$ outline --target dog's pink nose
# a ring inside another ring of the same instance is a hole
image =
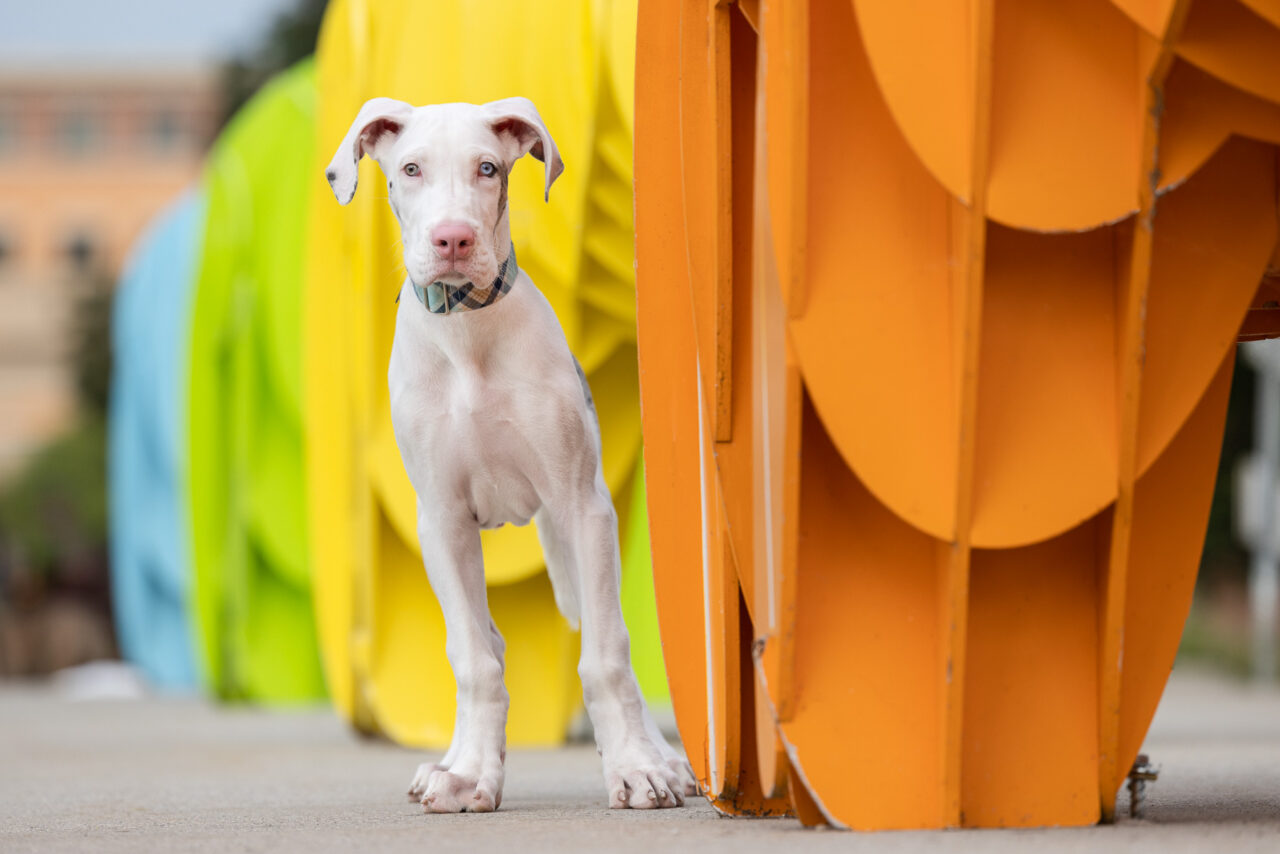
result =
[[[443,259],[449,261],[461,260],[469,257],[476,240],[476,235],[474,229],[462,223],[454,222],[444,222],[433,228],[430,234],[431,243],[437,255]]]

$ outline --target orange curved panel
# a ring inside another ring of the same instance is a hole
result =
[[[930,827],[942,824],[942,805],[934,786],[921,782],[934,777],[942,762],[940,658],[941,616],[937,601],[940,543],[912,528],[878,502],[845,465],[810,407],[803,417],[799,575],[796,629],[796,715],[781,726],[791,757],[826,817],[856,829]]]
[[[1241,0],[1242,3],[1255,14],[1269,22],[1275,26],[1280,28],[1280,0]]]
[[[1137,132],[1140,125],[1140,81],[1148,69],[1138,29],[1121,13],[1101,0],[996,2],[988,211],[992,219],[1016,227],[1052,231],[1092,227],[1124,217],[1137,209]],[[863,42],[881,92],[912,149],[946,190],[966,204],[972,197],[970,172],[974,126],[972,3],[914,3],[909,6],[884,0],[854,0]]]
[[[972,9],[970,3],[939,4],[930,0],[852,0],[864,49],[875,78],[875,84],[912,151],[946,191],[964,201],[971,199],[970,171],[973,141],[974,94],[972,83]]]
[[[989,547],[1020,545],[1062,533],[1092,515],[1114,497],[1116,485],[1115,309],[1117,298],[1115,280],[1130,229],[1119,226],[1067,235],[1041,235],[993,226],[989,228],[976,446],[973,530],[973,545]]]
[[[1071,528],[1116,498],[1115,435],[1118,425],[1114,393],[1116,313],[1132,224],[1073,235],[1042,236],[993,227],[989,236],[986,331],[980,388],[977,490],[973,534],[976,546],[1007,546],[1030,542]],[[1203,392],[1233,340],[1275,239],[1274,153],[1258,143],[1236,140],[1221,150],[1184,185],[1161,200],[1155,220],[1138,454],[1139,473],[1161,453]]]
[[[1169,24],[1169,19],[1174,11],[1174,0],[1111,0],[1111,5],[1120,10],[1152,36],[1160,36]]]
[[[1040,230],[1071,230],[1094,227],[1120,218],[1137,209],[1138,162],[1136,157],[1141,111],[1141,82],[1149,71],[1150,54],[1140,48],[1146,37],[1111,5],[1097,0],[1036,0],[1032,2],[1005,0],[994,7],[994,59],[988,212],[992,219],[1016,227]]]
[[[938,826],[939,804],[922,790],[922,771],[938,763],[935,721],[940,709],[936,590],[941,544],[910,530],[879,504],[846,469],[810,410],[805,419],[797,686],[797,716],[781,725],[793,761],[827,819],[856,829]],[[1055,538],[1022,548],[975,551],[971,579],[962,794],[963,823],[974,826],[1091,825],[1098,820],[1097,709],[1098,608],[1110,517],[1106,512]],[[1212,491],[1232,360],[1227,358],[1184,428],[1138,485],[1126,642],[1134,645],[1124,672],[1122,767],[1129,767],[1148,726],[1175,652],[1190,598]]]
[[[1171,70],[1165,89],[1165,108],[1161,122],[1160,185],[1162,189],[1179,184],[1201,167],[1232,133],[1280,144],[1280,104],[1267,101],[1232,87],[1186,61],[1177,61]]]
[[[687,266],[685,281],[718,281],[720,254],[728,248],[720,227],[722,222],[723,186],[729,164],[717,162],[717,122],[713,102],[709,102],[715,74],[714,61],[707,47],[713,38],[714,17],[688,7],[680,22],[679,42],[682,66],[690,79],[680,90],[678,114],[678,139],[681,145],[683,220],[686,224],[683,239],[671,247]],[[712,395],[716,374],[724,368],[716,349],[716,337],[720,319],[717,314],[718,287],[690,290],[686,287],[672,303],[673,310],[687,310],[689,297],[693,299],[692,309],[700,353],[708,355],[698,363],[702,375],[699,386],[703,394]],[[714,410],[713,398],[707,400]],[[708,426],[715,433],[715,423]]]
[[[962,762],[961,822],[968,826],[991,827],[1093,824],[1099,817],[1097,761],[1097,686],[1099,564],[1104,562],[1105,520],[1094,519],[1053,538],[1015,549],[974,551],[971,577]]]
[[[1235,355],[1234,348],[1227,353],[1202,399],[1166,450],[1137,483],[1125,618],[1125,661],[1141,662],[1141,666],[1125,666],[1121,677],[1118,768],[1130,769],[1149,727],[1173,664],[1193,595],[1218,467],[1218,458],[1230,389]]]
[[[823,70],[812,78],[814,102],[843,104],[820,119],[825,132],[810,136],[810,164],[840,164],[812,170],[809,188],[809,253],[805,312],[791,323],[791,339],[815,407],[842,455],[876,497],[917,527],[941,538],[953,534],[957,445],[954,440],[958,416],[954,376],[952,267],[952,215],[956,217],[945,190],[923,167],[895,126],[860,48],[852,14],[841,14],[815,30],[814,63]],[[850,139],[858,139],[858,156],[847,156]]]
[[[995,77],[989,216],[1005,225],[1045,231],[1075,230],[1116,221],[1136,211],[1139,161],[1134,155],[1140,121],[1142,80],[1149,70],[1154,40],[1166,31],[1174,5],[1169,1],[1115,3],[1141,30],[1099,0],[996,4]],[[897,3],[884,0],[853,0],[864,47],[879,90],[911,150],[946,190],[963,202],[971,199],[970,170],[974,109],[971,4]],[[1203,83],[1183,96],[1196,99],[1196,121],[1167,129],[1161,160],[1161,187],[1181,183],[1235,130],[1274,139],[1274,119],[1246,106],[1248,94],[1222,85],[1211,99],[1200,97]],[[1170,102],[1175,96],[1180,83],[1171,83]]]
[[[1082,0],[1066,4],[971,0],[929,10],[865,0],[733,5],[653,0],[642,5],[636,118],[639,339],[659,606],[678,721],[692,760],[716,808],[735,816],[788,808],[804,822],[863,828],[1085,824],[1113,815],[1116,791],[1151,719],[1185,615],[1207,514],[1230,375],[1231,349],[1276,246],[1277,105],[1236,85],[1251,48],[1214,73],[1177,54],[1184,31],[1204,40],[1185,0]],[[1266,15],[1244,39],[1265,40]]]
[[[761,4],[761,33],[770,49],[761,51],[760,69],[764,100],[772,106],[763,115],[765,127],[758,140],[763,149],[767,198],[775,225],[771,237],[784,301],[790,314],[801,309],[804,294],[796,291],[803,285],[806,247],[808,243],[803,187],[811,160],[802,155],[808,148],[809,90],[803,83],[809,76],[808,37],[810,31],[806,3],[766,2]],[[824,75],[820,72],[813,77],[819,79]]]
[[[1220,0],[1216,2],[1192,3],[1190,13],[1177,47],[1178,54],[1232,86],[1269,101],[1280,102],[1280,27],[1235,0]]]
[[[1112,517],[1109,510],[1057,538],[1021,549],[975,552],[971,601],[964,768],[964,822],[974,826],[1030,826],[1048,824],[1090,824],[1098,820],[1097,705],[1098,607]],[[1231,358],[1219,366],[1209,389],[1166,452],[1138,483],[1128,585],[1131,592],[1125,618],[1125,665],[1122,678],[1120,768],[1131,766],[1153,714],[1176,652],[1191,595],[1210,504],[1230,380]],[[1055,769],[1050,780],[1041,773],[1046,766]]]
[[[949,338],[948,220],[945,195],[912,160],[854,61],[815,81],[816,96],[844,92],[849,109],[827,120],[833,141],[859,127],[866,159],[813,183],[810,200],[823,216],[812,216],[807,313],[791,324],[807,387],[843,455],[878,497],[920,528],[938,537],[950,536],[955,421],[950,353],[946,347],[921,348],[917,340],[944,341]],[[1006,547],[1061,533],[1097,512],[1115,497],[1115,377],[1116,303],[1132,224],[1074,234],[1042,235],[993,226],[989,229],[986,310],[991,319],[983,343],[973,542],[979,547]],[[1186,184],[1164,196],[1156,224],[1151,309],[1162,318],[1151,325],[1140,466],[1145,470],[1186,416],[1231,342],[1275,238],[1271,149],[1241,140],[1222,149]],[[884,370],[869,372],[858,366],[883,361]],[[814,140],[819,160],[833,152]]]
[[[637,56],[660,56],[672,59],[647,65],[636,87],[636,212],[637,278],[647,284],[637,288],[637,319],[645,448],[645,471],[651,530],[655,592],[672,701],[681,733],[706,732],[708,717],[706,638],[703,599],[701,494],[683,474],[699,472],[697,353],[684,252],[684,237],[682,216],[671,214],[684,210],[681,186],[670,177],[680,173],[679,99],[666,96],[678,90],[678,28],[670,26],[679,14],[679,0],[641,3],[637,35]],[[695,774],[705,787],[709,783],[708,760],[700,739],[687,744],[687,755]]]
[[[1237,332],[1275,246],[1278,226],[1276,199],[1276,152],[1273,146],[1234,137],[1180,188],[1162,197],[1156,207],[1146,324],[1145,355],[1141,411],[1138,426],[1138,471],[1145,471],[1165,448],[1185,420],[1235,343]]]
[[[1109,0],[1112,4],[1122,11],[1149,34],[1158,37],[1166,30],[1175,5],[1175,0]]]

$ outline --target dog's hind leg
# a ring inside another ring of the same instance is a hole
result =
[[[543,507],[534,514],[534,521],[558,609],[574,629],[579,628],[580,618],[579,593],[574,575],[570,570],[572,557],[571,544],[564,542],[563,534],[550,517],[547,509]]]
[[[472,520],[438,519],[420,512],[419,533],[427,574],[444,616],[447,636],[446,651],[457,685],[457,715],[452,743],[443,761],[433,768],[427,766],[421,800],[426,810],[434,812],[492,811],[500,805],[504,779],[505,729],[509,700],[503,681],[503,643],[488,610],[479,533]]]

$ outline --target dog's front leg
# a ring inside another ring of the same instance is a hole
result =
[[[500,805],[504,780],[505,730],[509,699],[503,680],[503,642],[488,612],[479,530],[472,519],[435,519],[420,511],[419,533],[426,572],[443,613],[447,632],[446,651],[457,685],[457,712],[453,741],[443,761],[437,765],[420,767],[410,791],[420,790],[423,807],[431,812],[493,811]]]
[[[592,721],[603,767],[610,808],[651,808],[683,805],[685,795],[697,794],[697,785],[685,758],[667,743],[645,706],[630,660],[630,644],[620,605],[620,563],[616,515],[602,483],[596,495],[591,496],[585,508],[557,521],[555,537],[564,539],[580,594],[582,642],[579,670],[587,709]]]

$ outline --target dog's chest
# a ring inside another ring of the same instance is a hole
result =
[[[484,528],[498,527],[506,523],[526,525],[540,505],[538,480],[544,468],[538,454],[539,436],[547,430],[541,422],[536,373],[527,365],[489,360],[450,359],[434,353],[425,353],[417,360],[394,360],[391,381],[393,422],[406,467],[425,511],[470,516]]]
[[[526,525],[539,507],[538,489],[533,481],[537,473],[536,459],[532,453],[535,443],[530,441],[531,424],[521,414],[528,411],[529,396],[526,390],[507,383],[470,381],[456,382],[452,400],[449,434],[463,436],[469,449],[460,455],[455,473],[461,490],[477,522],[484,528],[494,528],[506,523]]]

